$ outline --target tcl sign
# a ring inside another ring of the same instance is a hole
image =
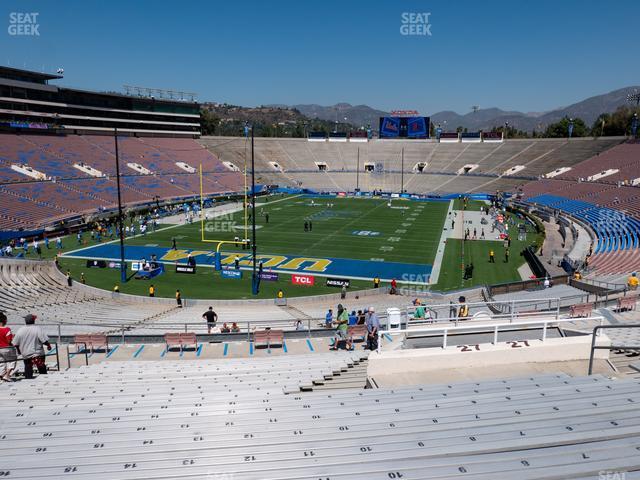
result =
[[[309,286],[313,286],[314,284],[315,277],[314,276],[306,275],[301,275],[295,274],[293,275],[292,276],[292,284],[296,285]]]

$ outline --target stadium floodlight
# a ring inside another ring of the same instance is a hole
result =
[[[120,170],[119,166],[120,162],[119,158],[118,137],[118,129],[114,128],[115,155],[116,169],[117,196],[118,204],[118,224],[119,232],[120,254],[120,262],[121,282],[124,283],[127,281],[126,272],[125,251],[124,244],[124,218],[122,204]]]
[[[475,113],[478,111],[479,111],[480,107],[477,105],[473,105],[471,108],[472,112]]]
[[[255,180],[255,166],[254,143],[254,126],[251,124],[251,184],[252,188],[251,192],[252,212],[252,268],[252,292],[254,296],[259,294],[260,279],[257,274],[256,255],[257,255],[256,238],[256,206],[255,199],[256,201]]]
[[[627,101],[630,103],[635,103],[636,107],[640,106],[640,91],[637,90],[639,89],[634,89],[633,92],[629,93],[627,96]]]

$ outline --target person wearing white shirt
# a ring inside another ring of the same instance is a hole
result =
[[[43,345],[50,351],[52,348],[47,336],[41,327],[35,325],[36,316],[32,314],[28,314],[24,318],[26,325],[18,331],[12,341],[18,352],[23,358],[25,379],[32,379],[34,365],[41,375],[48,373],[45,361],[45,353]]]

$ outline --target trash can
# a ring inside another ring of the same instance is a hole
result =
[[[401,313],[400,309],[395,307],[391,307],[386,309],[387,317],[387,329],[391,330],[396,329],[401,329]]]

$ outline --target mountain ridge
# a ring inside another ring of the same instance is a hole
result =
[[[507,122],[516,129],[530,132],[534,130],[543,130],[550,124],[558,121],[565,117],[582,118],[587,125],[591,125],[600,114],[613,112],[622,105],[629,105],[626,96],[635,89],[640,90],[640,86],[628,86],[602,94],[593,96],[564,107],[560,107],[544,112],[530,112],[508,111],[495,107],[491,107],[461,114],[451,110],[438,112],[426,116],[430,116],[431,122],[448,131],[454,130],[458,127],[462,127],[472,131],[477,130],[488,130],[494,127],[502,126]],[[271,105],[296,109],[305,116],[312,119],[316,118],[340,124],[350,124],[358,127],[370,125],[376,130],[379,117],[388,115],[391,113],[366,105],[352,105],[346,102],[340,102],[334,105],[324,106],[317,104]]]

